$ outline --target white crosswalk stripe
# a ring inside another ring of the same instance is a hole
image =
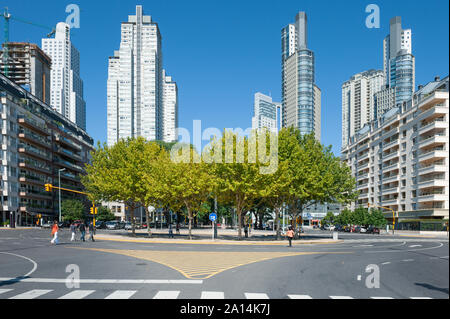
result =
[[[95,290],[76,290],[69,293],[58,298],[59,299],[82,299],[87,296],[95,292]]]
[[[160,291],[152,298],[155,299],[177,299],[177,298],[180,293],[180,291]]]
[[[10,299],[33,299],[38,298],[55,290],[34,289],[19,294],[9,298]],[[96,290],[75,290],[56,298],[59,299],[82,299],[96,292]],[[115,290],[103,299],[129,299],[139,291],[136,290]],[[166,291],[160,290],[154,295],[153,299],[177,299],[181,292],[179,291]],[[225,299],[225,293],[220,291],[202,291],[199,299]],[[258,293],[246,292],[242,295],[247,299],[270,299],[269,295],[265,293]],[[304,294],[289,294],[286,296],[290,299],[314,299],[312,296]],[[333,295],[328,297],[332,299],[358,299],[359,297]],[[385,296],[371,296],[370,299],[394,299],[396,298]],[[5,295],[15,290],[13,289],[0,289],[0,295]],[[411,299],[434,299],[430,297],[425,297],[416,296],[412,297],[405,297]],[[198,298],[198,294],[197,296],[192,296],[189,298],[194,299]],[[147,299],[149,296],[145,296]]]
[[[107,299],[128,299],[130,298],[138,291],[134,290],[118,290],[116,291],[115,291],[106,297],[104,298]]]
[[[311,296],[307,295],[293,295],[291,294],[287,296],[291,299],[314,299]]]
[[[201,299],[224,299],[224,292],[217,292],[207,291],[203,291],[201,295]]]
[[[247,299],[269,299],[268,295],[264,293],[245,293],[246,300]]]
[[[34,299],[50,292],[54,290],[46,290],[34,289],[36,290],[31,290],[21,294],[15,296],[8,299]]]
[[[13,290],[14,289],[0,289],[0,294],[2,294]]]

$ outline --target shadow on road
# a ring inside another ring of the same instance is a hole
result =
[[[449,288],[440,288],[429,284],[423,283],[415,283],[415,285],[419,286],[432,290],[441,292],[447,294],[449,294]]]

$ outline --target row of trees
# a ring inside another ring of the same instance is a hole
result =
[[[336,216],[332,213],[328,213],[324,219],[323,218],[323,223],[328,224],[351,225],[371,226],[378,227],[382,227],[386,226],[387,221],[383,214],[381,210],[375,209],[370,210],[363,207],[359,207],[352,211],[348,209],[344,209],[340,214]]]
[[[313,135],[301,135],[297,128],[284,128],[277,134],[266,132],[254,133],[249,137],[241,136],[231,131],[225,130],[220,138],[213,137],[201,155],[189,144],[170,144],[148,141],[140,137],[118,141],[114,146],[98,145],[92,156],[92,163],[86,166],[87,175],[81,179],[91,198],[96,201],[122,201],[130,208],[132,222],[134,209],[142,206],[146,212],[146,219],[149,220],[149,207],[160,208],[167,211],[179,212],[184,210],[189,220],[189,236],[191,239],[192,219],[200,212],[204,211],[205,204],[215,199],[221,205],[234,207],[238,223],[238,238],[243,237],[241,232],[244,214],[251,212],[256,214],[269,210],[275,212],[278,227],[277,238],[280,238],[279,222],[282,209],[286,207],[290,216],[294,220],[301,216],[305,208],[316,203],[335,202],[346,204],[356,199],[355,182],[348,167],[339,160],[331,151],[331,147],[325,147],[316,140]],[[152,235],[148,222],[148,235]],[[132,230],[134,235],[134,224]]]
[[[76,200],[64,200],[61,204],[61,213],[65,221],[69,221],[82,220],[88,218],[92,218],[92,215],[86,215],[87,209],[82,201]],[[96,220],[108,221],[113,220],[116,218],[107,207],[102,206],[98,207],[98,212],[96,216]]]

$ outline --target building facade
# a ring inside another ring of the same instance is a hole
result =
[[[385,79],[384,72],[380,70],[369,70],[352,76],[350,80],[346,81],[342,86],[342,147],[346,146],[350,137],[354,136],[363,126],[376,118],[375,116],[376,112],[374,108],[375,104],[375,93],[381,91],[385,85]]]
[[[167,140],[176,139],[174,130],[178,120],[178,107],[176,83],[163,72],[161,37],[160,31],[157,23],[153,22],[151,16],[144,16],[142,6],[136,6],[136,15],[129,16],[127,22],[123,22],[121,26],[121,36],[120,49],[114,52],[114,56],[109,58],[107,89],[107,107],[108,145],[112,145],[122,138],[142,136],[148,140]],[[165,105],[168,109],[166,113],[164,109]],[[167,102],[163,103],[166,96]]]
[[[305,12],[299,12],[296,17],[296,22],[282,29],[281,33],[282,45],[282,127],[288,127],[293,126],[298,128],[302,134],[316,133],[321,131],[320,124],[321,92],[315,83],[315,61],[314,52],[307,48],[307,17]],[[320,140],[320,136],[315,137]]]
[[[3,58],[5,43],[1,46],[4,48],[0,52],[0,63],[1,73],[6,67],[8,70],[7,77],[26,89],[45,103],[49,103],[51,86],[50,80],[51,76],[51,58],[40,49],[36,44],[21,42],[10,42],[7,44],[8,50],[8,60],[5,66],[4,58]]]
[[[372,122],[360,130],[342,150],[342,160],[350,166],[357,183],[357,189],[360,193],[358,200],[352,206],[362,206],[367,207],[368,203],[393,209],[397,214],[396,218],[400,220],[416,218],[425,219],[448,219],[449,213],[449,82],[448,76],[442,80],[438,78],[424,86],[414,93],[413,97],[385,113],[382,118]],[[387,212],[386,217],[392,219],[392,215]]]
[[[254,96],[254,108],[252,120],[252,130],[255,130],[265,128],[269,129],[270,131],[277,132],[279,128],[279,120],[278,111],[281,107],[280,103],[272,101],[272,97],[265,95],[257,91]]]
[[[84,172],[84,164],[89,162],[90,157],[89,152],[93,150],[93,139],[83,130],[24,89],[0,73],[0,125],[1,133],[0,137],[1,153],[0,161],[1,185],[0,226],[8,221],[16,225],[33,225],[37,219],[39,214],[46,220],[52,220],[58,217],[59,212],[58,199],[58,192],[46,192],[44,186],[47,182],[58,187],[60,174],[61,187],[77,190],[83,190],[80,177]],[[62,199],[78,199],[85,200],[85,196],[66,192],[61,192]]]
[[[56,25],[55,38],[42,38],[42,49],[52,59],[51,78],[51,90],[50,105],[58,112],[84,130],[86,129],[86,105],[83,96],[83,82],[80,77],[80,55],[77,49],[73,45],[70,38],[70,26],[65,23],[61,22]]]

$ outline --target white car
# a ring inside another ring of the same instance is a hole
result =
[[[361,227],[360,229],[360,233],[367,233],[367,229],[365,227]]]
[[[333,225],[325,225],[324,228],[326,230],[334,231],[335,230],[335,226]]]
[[[114,221],[110,221],[106,223],[106,228],[110,230],[114,230],[119,228],[119,226],[118,222]]]

